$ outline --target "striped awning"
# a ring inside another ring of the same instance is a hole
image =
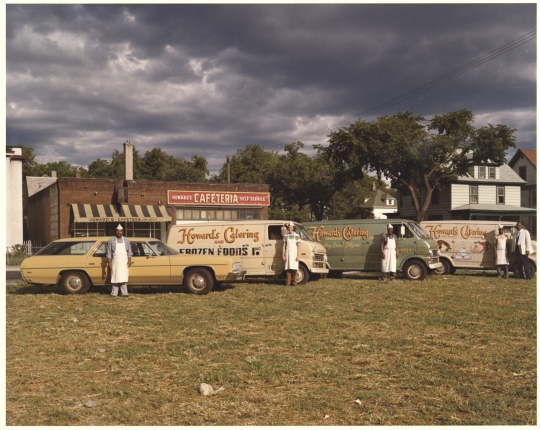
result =
[[[75,222],[160,222],[171,221],[171,217],[168,213],[166,207],[162,205],[117,205],[81,204],[71,204]]]

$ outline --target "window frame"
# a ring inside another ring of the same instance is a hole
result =
[[[497,186],[496,189],[496,204],[505,204],[505,187],[503,186]],[[502,190],[502,195],[500,193],[499,195],[499,190]],[[501,196],[502,197],[502,201],[499,200],[501,200]]]
[[[478,204],[479,199],[478,192],[478,186],[476,185],[470,185],[469,188],[469,204]],[[473,201],[473,196],[477,197],[476,198],[476,201]],[[476,193],[473,194],[473,189],[476,189]]]

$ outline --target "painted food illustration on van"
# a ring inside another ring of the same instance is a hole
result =
[[[458,252],[456,253],[454,259],[464,261],[468,260],[472,260],[472,256],[467,250],[467,242],[465,241],[461,241],[460,244],[460,248]]]
[[[475,253],[483,253],[490,250],[492,248],[490,243],[486,241],[476,241],[472,247],[471,246],[471,251]]]

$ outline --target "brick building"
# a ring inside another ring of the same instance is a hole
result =
[[[125,164],[125,180],[82,178],[37,178],[27,177],[29,196],[28,214],[29,224],[29,237],[31,241],[46,244],[55,239],[80,236],[113,236],[117,225],[122,223],[126,237],[154,237],[165,240],[168,227],[173,223],[188,221],[215,220],[268,219],[268,209],[270,198],[268,185],[248,184],[226,184],[171,182],[140,180],[133,180],[132,169],[132,145],[128,142],[124,143]]]

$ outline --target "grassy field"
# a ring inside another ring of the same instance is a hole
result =
[[[533,425],[537,423],[536,283],[473,272],[458,272],[456,276],[430,277],[424,282],[397,281],[384,283],[369,275],[352,275],[340,280],[328,279],[297,287],[285,287],[277,283],[242,283],[226,285],[206,296],[193,296],[171,288],[134,287],[129,298],[110,298],[106,289],[94,289],[84,296],[67,296],[57,287],[36,288],[23,283],[7,287],[7,350],[6,425],[462,425]],[[197,389],[202,382],[225,389],[211,397],[202,396]],[[91,399],[92,407],[83,406]]]

